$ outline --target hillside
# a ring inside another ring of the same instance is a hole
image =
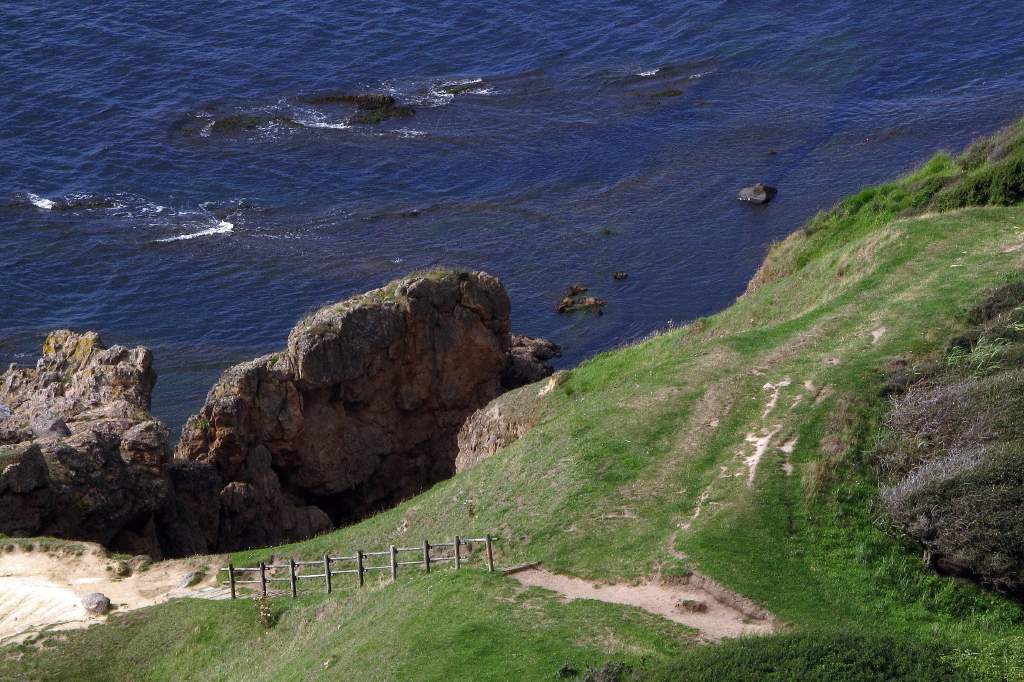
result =
[[[430,490],[363,522],[299,544],[233,554],[236,566],[283,557],[315,559],[333,553],[495,533],[499,566],[540,561],[547,571],[610,583],[680,578],[696,570],[768,610],[796,632],[749,643],[754,648],[804,634],[839,632],[888,637],[887,651],[906,650],[926,679],[949,679],[978,670],[977,659],[991,662],[994,680],[1006,679],[999,666],[1013,664],[1000,644],[1024,638],[1024,612],[1017,603],[969,581],[940,576],[921,562],[922,546],[879,518],[879,473],[873,461],[896,376],[924,362],[943,362],[947,340],[973,325],[966,312],[1024,271],[1024,207],[963,205],[1015,203],[1022,198],[1020,125],[956,158],[939,155],[913,175],[852,197],[773,248],[743,297],[723,312],[606,354],[501,398],[529,405],[537,421],[524,437]],[[310,587],[296,600],[275,598],[269,628],[262,627],[252,602],[181,600],[112,617],[109,624],[7,647],[0,679],[269,680],[544,680],[608,660],[650,670],[694,648],[699,633],[632,607],[579,599],[564,604],[555,594],[472,568],[406,576],[360,589],[345,582],[329,597]]]

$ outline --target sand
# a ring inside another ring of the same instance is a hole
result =
[[[88,593],[99,592],[108,597],[116,610],[125,611],[152,605],[174,597],[224,598],[227,592],[216,583],[220,564],[214,565],[209,557],[161,562],[118,578],[119,562],[109,556],[101,546],[88,543],[76,543],[85,548],[81,556],[61,550],[45,551],[35,548],[32,552],[10,543],[0,553],[0,643],[21,639],[48,626],[54,629],[68,629],[106,621],[106,616],[91,615],[82,607],[81,598]],[[178,589],[177,585],[188,572],[201,569],[205,560],[207,567],[205,579],[190,588]]]

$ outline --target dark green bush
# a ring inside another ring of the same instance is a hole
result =
[[[646,672],[637,678],[644,682],[951,682],[970,679],[942,658],[949,653],[939,645],[885,635],[845,632],[818,632],[814,633],[791,633],[760,637],[749,637],[691,650],[672,662]]]

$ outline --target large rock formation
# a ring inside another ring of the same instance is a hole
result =
[[[14,536],[46,535],[99,542],[114,551],[163,557],[180,556],[207,551],[200,528],[176,500],[171,482],[164,469],[170,459],[169,430],[149,414],[150,393],[157,378],[151,367],[152,356],[147,348],[104,347],[96,333],[79,334],[58,330],[47,337],[37,367],[22,369],[13,364],[0,378],[0,532]]]
[[[182,468],[172,474],[183,499],[204,526],[208,543],[223,551],[298,540],[398,502],[455,473],[456,437],[465,419],[497,395],[510,344],[510,304],[500,281],[483,273],[446,272],[401,280],[357,298],[324,308],[300,322],[290,333],[287,349],[228,369],[210,392],[200,413],[188,419],[175,454],[179,467],[208,463],[223,484],[214,492],[203,470]]]
[[[155,378],[148,349],[105,348],[96,334],[51,333],[35,369],[11,368],[0,377],[0,532],[15,536],[46,535],[99,542],[111,550],[160,558],[272,545],[304,539],[396,503],[456,473],[457,435],[469,416],[505,390],[549,376],[553,369],[544,361],[559,355],[557,346],[544,340],[509,336],[510,303],[499,281],[483,273],[438,272],[391,283],[386,287],[323,309],[301,321],[290,333],[287,349],[228,369],[209,393],[202,411],[187,421],[173,461],[168,446],[169,430],[148,413]]]

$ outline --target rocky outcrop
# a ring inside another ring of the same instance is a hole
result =
[[[200,413],[188,419],[175,455],[180,469],[171,474],[195,517],[203,522],[208,542],[221,551],[274,544],[301,539],[398,502],[455,473],[456,437],[465,419],[497,395],[510,344],[509,300],[498,280],[483,273],[444,272],[396,281],[384,288],[322,309],[300,322],[290,333],[287,349],[228,369],[210,392]],[[181,460],[208,464],[221,480],[215,526],[208,506],[211,490],[201,471],[182,468]]]
[[[767,203],[778,194],[778,189],[766,186],[760,183],[758,183],[751,187],[745,188],[738,193],[737,199],[748,203],[761,204]]]
[[[501,376],[501,387],[506,390],[512,390],[528,384],[537,382],[552,375],[555,369],[545,361],[562,356],[560,347],[548,340],[520,335],[511,335],[511,346],[505,357],[505,364]]]
[[[163,557],[181,556],[207,551],[200,528],[179,504],[164,468],[170,460],[169,430],[149,414],[150,396],[156,377],[151,367],[152,357],[148,348],[105,347],[97,335],[57,331],[48,335],[35,368],[22,369],[12,365],[0,378],[0,462],[0,532],[17,537],[43,535],[99,542],[114,551]]]

